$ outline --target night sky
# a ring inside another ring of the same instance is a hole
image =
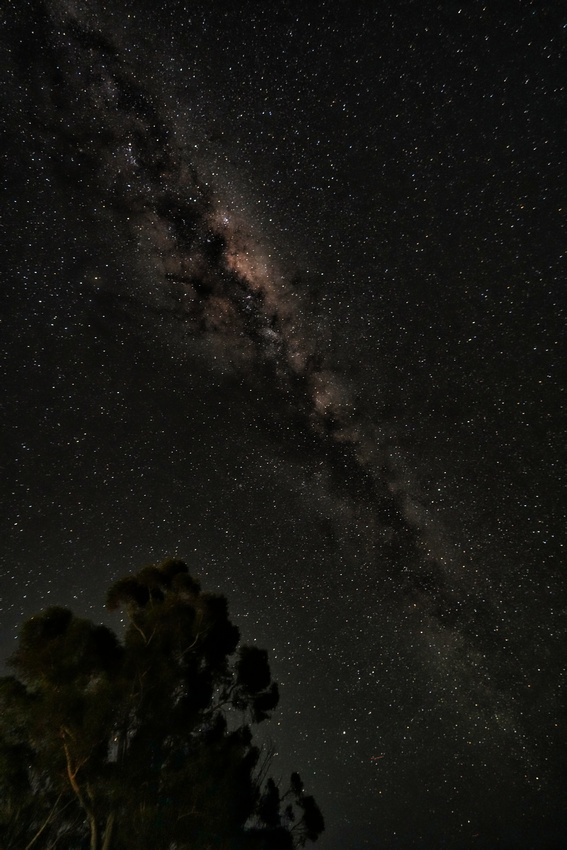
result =
[[[4,0],[1,13],[2,202],[1,373],[0,649],[3,660],[14,650],[18,623],[49,604],[65,604],[81,615],[112,624],[104,609],[105,590],[118,577],[173,555],[185,560],[207,589],[225,593],[244,640],[268,649],[274,677],[281,683],[281,705],[263,731],[277,751],[272,770],[276,778],[297,769],[327,818],[320,850],[368,848],[559,848],[567,831],[566,590],[563,561],[564,363],[567,11],[562,3],[392,0],[381,2],[109,2]]]

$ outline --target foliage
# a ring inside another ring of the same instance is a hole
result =
[[[258,768],[260,751],[253,743],[250,725],[264,721],[279,702],[277,684],[272,682],[266,651],[239,644],[239,631],[230,621],[225,597],[203,592],[182,561],[168,561],[117,581],[107,593],[108,609],[125,611],[128,623],[121,643],[110,629],[76,617],[67,609],[52,607],[23,624],[17,649],[9,662],[16,675],[0,680],[0,847],[13,848],[52,847],[103,850],[226,848],[248,850],[287,850],[317,839],[325,825],[313,798],[305,795],[298,774],[292,774],[290,788],[282,795],[272,779],[262,782],[264,771]]]

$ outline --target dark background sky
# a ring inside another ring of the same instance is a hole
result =
[[[565,461],[561,368],[564,363],[565,42],[567,15],[559,3],[393,2],[98,4],[55,1],[5,3],[2,14],[3,205],[1,319],[2,372],[1,657],[12,652],[18,622],[50,603],[66,604],[96,620],[105,619],[104,593],[115,578],[172,554],[185,558],[207,588],[225,592],[244,639],[266,647],[282,691],[281,708],[264,732],[276,745],[275,776],[298,769],[327,817],[320,848],[559,848],[566,828],[565,610],[562,475]]]

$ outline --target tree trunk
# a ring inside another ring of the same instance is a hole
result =
[[[98,828],[94,811],[92,807],[87,802],[77,781],[76,776],[79,769],[79,766],[73,770],[69,748],[64,740],[63,745],[66,758],[68,779],[73,790],[76,795],[79,802],[86,814],[88,819],[90,830],[90,850],[99,850],[98,845]]]
[[[99,850],[98,843],[98,828],[97,824],[96,819],[92,811],[87,811],[88,818],[90,827],[91,838],[90,843],[90,850]]]
[[[101,850],[110,850],[113,829],[115,818],[115,814],[116,813],[112,812],[108,815],[107,819],[103,838],[103,842]]]

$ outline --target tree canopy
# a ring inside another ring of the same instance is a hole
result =
[[[230,622],[225,596],[203,592],[182,561],[170,560],[119,580],[108,590],[107,608],[124,611],[127,623],[121,640],[108,628],[77,617],[66,608],[52,607],[22,624],[17,650],[8,662],[15,674],[0,680],[0,844],[1,850],[43,848],[106,850],[206,850],[288,850],[316,840],[325,826],[314,798],[305,794],[299,774],[291,774],[289,788],[282,791],[268,775],[269,761],[252,740],[251,726],[266,720],[279,701],[278,687],[272,680],[266,651],[239,644],[239,629]]]

